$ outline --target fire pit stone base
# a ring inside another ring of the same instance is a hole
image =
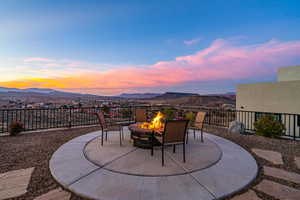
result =
[[[152,130],[148,129],[141,128],[141,124],[143,123],[134,123],[136,124],[132,124],[128,127],[131,132],[131,138],[133,141],[133,145],[140,148],[150,149],[151,147],[151,140]],[[154,146],[158,146],[159,144],[159,143],[154,137]]]

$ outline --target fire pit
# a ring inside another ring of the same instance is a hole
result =
[[[157,114],[149,124],[148,122],[131,124],[128,129],[131,131],[131,138],[133,141],[133,145],[137,147],[144,148],[151,148],[151,139],[152,133],[153,133],[158,135],[162,133],[164,126],[163,119],[164,121],[164,115],[160,112],[157,113]],[[154,146],[160,145],[159,144],[159,143],[154,137]]]

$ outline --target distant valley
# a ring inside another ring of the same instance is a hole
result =
[[[84,105],[93,105],[97,102],[102,101],[113,102],[117,102],[125,104],[134,104],[134,102],[141,104],[160,104],[181,105],[196,106],[215,107],[219,107],[225,104],[235,106],[235,93],[229,92],[231,93],[217,94],[201,95],[194,93],[171,92],[161,93],[124,93],[120,95],[116,96],[100,96],[96,95],[65,92],[52,89],[42,88],[32,88],[26,89],[8,88],[0,87],[0,104],[3,105],[7,104],[7,102],[29,103],[38,102],[48,103],[69,104],[75,101],[78,103],[80,102],[84,102],[83,106]]]

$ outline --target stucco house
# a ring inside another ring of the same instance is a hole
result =
[[[248,118],[243,120],[246,126],[252,126],[253,122],[257,120],[263,113],[260,112],[270,112],[274,114],[278,120],[285,124],[288,131],[286,135],[299,137],[300,123],[300,66],[293,66],[289,67],[285,67],[279,68],[277,82],[258,83],[248,84],[242,84],[237,86],[236,109],[247,112],[248,111],[255,111],[248,114],[243,113],[245,118]],[[282,114],[287,113],[289,114]]]

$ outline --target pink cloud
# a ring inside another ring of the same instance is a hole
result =
[[[24,62],[27,63],[41,62],[45,62],[45,63],[49,62],[53,62],[55,60],[46,58],[40,57],[32,57],[24,59]]]
[[[254,45],[237,45],[223,39],[216,39],[210,46],[191,55],[176,57],[174,60],[158,62],[154,64],[145,66],[129,66],[106,70],[104,71],[99,69],[85,70],[84,64],[80,63],[74,63],[82,70],[75,72],[69,76],[58,78],[51,78],[42,80],[27,80],[26,87],[30,87],[34,82],[38,82],[39,87],[61,88],[65,90],[71,90],[75,88],[84,88],[88,91],[98,91],[97,94],[110,94],[122,91],[133,91],[138,88],[155,87],[165,87],[192,81],[238,80],[242,79],[266,77],[274,74],[278,67],[299,64],[300,62],[300,41],[283,42],[274,40],[265,43]]]

